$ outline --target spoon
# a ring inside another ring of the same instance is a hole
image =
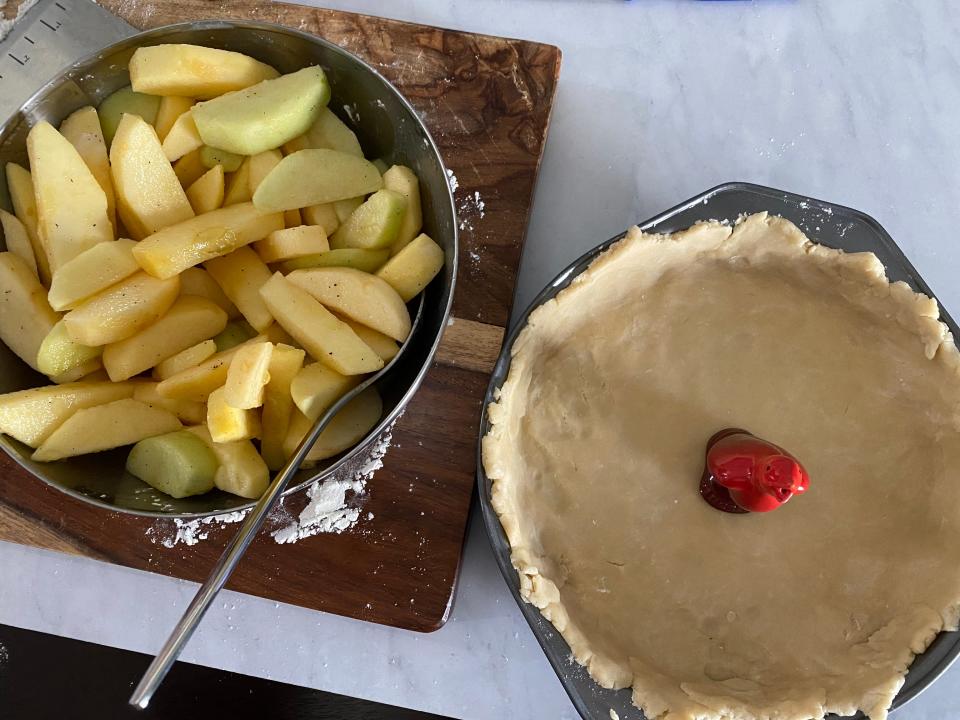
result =
[[[321,433],[340,410],[363,391],[381,379],[395,366],[409,347],[423,315],[424,298],[422,293],[409,334],[395,356],[380,370],[343,396],[318,418],[287,462],[274,478],[249,514],[238,532],[225,549],[213,570],[198,591],[168,638],[145,672],[129,701],[130,705],[143,709],[147,707],[153,695],[180,654],[218,593],[222,589],[274,505],[298,470]]]

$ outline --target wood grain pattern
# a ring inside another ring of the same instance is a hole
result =
[[[343,46],[373,64],[407,96],[424,119],[460,185],[456,195],[461,224],[461,264],[454,304],[455,320],[422,387],[392,430],[392,447],[369,485],[361,522],[347,533],[318,535],[291,545],[278,545],[268,533],[305,507],[306,496],[291,498],[252,546],[229,585],[232,589],[334,613],[421,631],[437,630],[448,617],[475,480],[476,444],[482,398],[509,317],[515,280],[559,70],[560,50],[537,43],[465,33],[341,12],[251,1],[214,3],[203,0],[102,0],[101,4],[136,27],[147,28],[195,19],[257,19],[315,33]],[[210,537],[196,545],[165,547],[162,540],[173,535],[173,521],[144,519],[101,510],[56,491],[22,470],[5,455],[0,456],[0,539],[81,554],[194,581],[203,580],[237,525],[205,525]]]

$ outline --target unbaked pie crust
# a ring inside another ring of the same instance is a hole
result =
[[[488,412],[493,427],[483,442],[483,465],[493,481],[492,501],[510,541],[523,597],[553,623],[597,682],[607,688],[633,687],[633,700],[651,719],[798,720],[861,709],[874,720],[883,720],[912,659],[943,629],[956,629],[960,599],[960,488],[956,479],[960,465],[960,357],[932,299],[886,279],[882,263],[871,253],[847,254],[812,243],[787,220],[760,213],[731,226],[711,221],[672,235],[647,235],[634,228],[553,300],[534,310],[514,346],[509,376]],[[706,441],[717,429],[741,427],[786,448],[803,462],[811,477],[810,491],[769,514],[729,515],[713,509],[697,494]]]

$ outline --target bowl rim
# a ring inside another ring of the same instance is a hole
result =
[[[339,45],[317,35],[275,23],[250,20],[220,20],[209,19],[174,23],[141,31],[96,50],[65,66],[36,90],[10,115],[0,122],[0,136],[19,117],[23,115],[64,79],[113,53],[139,46],[143,41],[157,38],[175,31],[245,30],[274,32],[298,37],[344,57],[378,79],[413,118],[426,139],[429,152],[434,155],[444,176],[445,199],[449,207],[452,232],[452,256],[447,262],[450,266],[450,285],[442,311],[439,330],[431,343],[420,368],[394,407],[355,445],[322,470],[285,490],[280,497],[285,498],[333,475],[365,451],[371,439],[379,436],[397,420],[419,388],[432,365],[452,310],[459,265],[459,228],[454,194],[447,179],[449,174],[441,152],[432,134],[420,115],[406,97],[372,65]],[[245,513],[255,506],[256,499],[226,509],[192,512],[165,512],[114,505],[64,486],[34,472],[15,449],[6,435],[0,435],[0,448],[22,468],[49,486],[74,498],[108,511],[149,518],[191,520],[239,512]]]
[[[496,401],[501,387],[508,377],[515,341],[526,326],[532,312],[554,297],[590,266],[597,257],[626,236],[624,231],[586,251],[565,267],[540,290],[516,319],[505,337],[482,402],[476,450],[477,478],[476,493],[485,529],[497,566],[524,618],[575,708],[583,719],[606,718],[610,703],[604,703],[601,714],[578,690],[574,673],[586,670],[582,665],[566,661],[571,655],[567,642],[540,610],[521,598],[518,573],[511,560],[511,546],[491,501],[492,480],[486,474],[482,454],[482,443],[491,426],[488,411],[489,405]],[[795,203],[802,208],[806,207],[856,219],[872,230],[886,251],[895,258],[917,289],[937,301],[941,320],[959,337],[957,324],[898,245],[877,220],[868,214],[850,207],[766,186],[746,182],[732,181],[712,187],[636,225],[645,232],[682,212],[706,203],[718,195],[738,192]],[[960,631],[941,630],[923,652],[914,656],[904,676],[904,682],[891,703],[890,711],[898,709],[914,699],[943,675],[960,656]],[[916,681],[908,685],[914,665],[930,652],[929,667],[917,668],[922,673]],[[552,643],[560,643],[566,650],[561,659],[556,653]],[[827,720],[840,720],[836,714],[829,714]],[[627,688],[617,693],[631,693],[633,688]],[[603,690],[588,674],[596,689]],[[850,719],[863,718],[861,712]],[[643,714],[631,704],[632,709]]]

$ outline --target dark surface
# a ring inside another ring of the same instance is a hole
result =
[[[380,720],[445,720],[442,716],[428,714],[184,663],[177,663],[147,710],[139,711],[127,706],[127,699],[151,658],[145,655],[7,626],[0,624],[0,716],[5,720],[29,720],[140,719],[145,720],[207,718],[257,718],[261,720]]]
[[[711,219],[736,220],[739,215],[767,211],[793,221],[813,242],[850,252],[872,251],[884,265],[889,281],[904,281],[915,291],[936,299],[935,295],[890,236],[876,220],[858,210],[763,186],[733,182],[715,187],[641,224],[640,228],[646,232],[671,233]],[[615,691],[603,689],[593,681],[583,667],[569,661],[570,648],[553,626],[537,609],[520,598],[517,574],[510,561],[510,545],[491,503],[491,480],[486,474],[478,452],[478,493],[484,521],[500,570],[529,625],[577,710],[585,720],[608,720],[611,707],[624,720],[644,720],[643,713],[631,703],[631,689]],[[486,409],[509,373],[512,345],[526,324],[530,312],[562,291],[604,251],[624,237],[624,233],[598,245],[576,260],[543,289],[523,314],[506,340],[488,386],[480,432],[481,439],[490,430]],[[902,688],[892,703],[892,709],[897,709],[916,696],[945,671],[960,653],[960,631],[940,633],[923,653],[914,658]],[[960,337],[960,329],[940,302],[940,319],[955,337]],[[854,720],[864,720],[859,712]]]

